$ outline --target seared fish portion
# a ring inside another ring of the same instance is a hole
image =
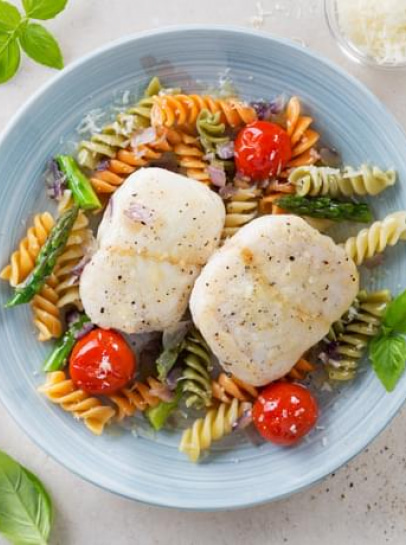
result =
[[[218,245],[225,218],[225,209],[220,197],[199,182],[159,168],[147,168],[138,171],[129,177],[112,198],[99,228],[97,240],[98,248],[91,261],[84,269],[80,283],[80,293],[85,311],[94,323],[105,328],[115,328],[128,333],[139,333],[162,330],[177,323],[185,312],[193,284],[201,269]]]
[[[244,227],[225,244],[223,248],[213,255],[195,283],[191,297],[190,306],[194,321],[225,370],[231,372],[237,377],[255,386],[260,386],[283,377],[294,365],[303,353],[323,338],[328,332],[330,325],[349,308],[358,291],[359,279],[355,264],[332,239],[319,233],[302,219],[295,216],[280,215],[258,218]]]

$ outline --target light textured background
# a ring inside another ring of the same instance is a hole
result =
[[[238,512],[212,514],[186,513],[143,506],[111,495],[79,479],[50,459],[19,430],[4,409],[0,407],[0,446],[36,472],[47,485],[54,499],[57,513],[51,544],[70,545],[126,545],[132,543],[147,545],[246,545],[280,544],[303,545],[355,545],[406,544],[406,438],[403,412],[373,444],[347,466],[312,489],[280,502]],[[406,75],[374,72],[353,64],[342,55],[329,35],[323,16],[321,0],[263,0],[262,5],[252,0],[175,0],[150,0],[144,3],[133,0],[70,0],[68,9],[49,25],[60,40],[67,64],[100,46],[119,37],[142,30],[185,23],[226,23],[250,27],[255,23],[268,32],[298,40],[302,45],[323,53],[359,78],[384,101],[405,127],[406,123],[406,102],[404,98]],[[52,77],[52,71],[24,60],[19,75],[10,83],[0,87],[0,130],[33,92]],[[256,17],[261,8],[266,12],[264,18]],[[271,466],[263,471],[273,471]]]

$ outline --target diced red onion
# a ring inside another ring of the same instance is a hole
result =
[[[67,311],[65,318],[66,323],[69,328],[76,322],[79,320],[82,315],[76,310],[72,310],[68,312]],[[84,323],[80,331],[76,332],[75,339],[80,339],[95,327],[91,322],[87,322],[85,323]]]
[[[141,146],[149,144],[155,142],[157,139],[157,133],[155,127],[149,127],[145,129],[140,129],[136,131],[133,135],[131,139],[131,145],[135,150]]]
[[[68,327],[69,327],[80,318],[80,313],[76,310],[71,310],[67,312],[65,316],[65,320]]]
[[[220,159],[227,160],[232,159],[234,156],[234,141],[230,141],[225,143],[219,144],[217,144],[216,149],[217,154]]]
[[[108,169],[110,165],[110,160],[108,159],[102,159],[97,165],[95,170],[98,171],[104,171]]]
[[[181,367],[177,366],[175,366],[168,374],[166,380],[168,386],[170,390],[175,390],[179,382],[182,378],[183,372]]]
[[[92,256],[88,255],[84,255],[80,261],[71,269],[71,273],[72,277],[77,279],[80,278],[85,267],[90,261]]]
[[[249,426],[252,422],[252,409],[250,408],[246,408],[241,415],[232,426],[232,431],[242,430]]]
[[[230,184],[226,184],[225,186],[220,188],[219,193],[219,194],[222,198],[226,200],[230,198],[236,194],[238,190],[234,185]]]
[[[219,166],[213,164],[208,166],[207,170],[209,174],[211,181],[215,186],[219,187],[223,187],[225,186],[227,181],[226,176],[224,169]]]
[[[85,322],[82,327],[81,330],[76,333],[75,338],[78,340],[85,336],[88,333],[96,326],[90,322]]]
[[[319,150],[319,154],[320,159],[324,166],[327,166],[333,168],[339,168],[342,164],[341,156],[340,155],[335,148],[324,147]]]
[[[260,100],[251,102],[250,104],[256,112],[259,120],[266,120],[270,118],[274,115],[280,114],[285,108],[286,104],[286,95],[279,95],[270,101]]]
[[[142,204],[137,202],[133,202],[124,212],[127,217],[134,222],[138,222],[144,225],[150,224],[153,219],[154,215],[152,210]]]
[[[163,384],[160,384],[155,387],[150,389],[150,394],[153,396],[157,397],[161,400],[165,402],[170,402],[174,400],[174,394],[167,385]]]
[[[49,162],[46,178],[46,183],[48,187],[47,192],[48,196],[52,199],[59,201],[62,197],[64,192],[67,188],[66,180],[66,176],[60,171],[57,161],[54,159]]]
[[[182,321],[174,326],[165,330],[163,334],[162,341],[163,346],[165,350],[169,350],[175,347],[181,343],[192,326],[191,321]]]

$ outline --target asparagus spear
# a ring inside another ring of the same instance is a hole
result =
[[[24,283],[16,289],[13,296],[5,305],[6,308],[11,308],[18,305],[30,302],[41,289],[52,272],[56,264],[58,258],[64,250],[72,228],[78,215],[78,207],[74,206],[63,214],[59,219],[51,231],[38,256],[33,270]]]
[[[83,314],[78,317],[78,318],[70,327],[63,336],[57,343],[54,349],[45,361],[43,367],[43,372],[51,372],[59,370],[64,367],[77,339],[77,335],[86,323],[90,323],[90,319],[87,315]]]
[[[61,171],[66,177],[68,187],[72,192],[73,198],[80,208],[87,210],[92,210],[101,208],[101,203],[94,190],[89,180],[80,169],[73,157],[60,155],[55,158]]]
[[[361,223],[367,223],[372,221],[373,217],[368,205],[364,203],[344,202],[339,201],[326,197],[309,198],[295,195],[287,195],[280,198],[275,201],[277,205],[286,210],[302,216],[306,216],[325,219],[330,219],[338,222],[348,220]]]

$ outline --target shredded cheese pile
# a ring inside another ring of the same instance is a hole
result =
[[[337,8],[339,23],[343,32],[356,48],[374,59],[380,64],[398,64],[406,61],[406,0],[337,0]]]

